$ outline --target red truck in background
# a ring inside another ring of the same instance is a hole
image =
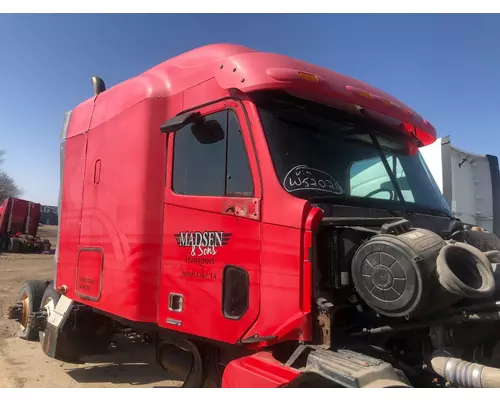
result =
[[[212,382],[221,387],[385,387],[500,386],[499,325],[500,287],[495,281],[492,263],[499,263],[500,240],[492,233],[472,230],[455,218],[417,149],[436,140],[437,132],[429,122],[393,96],[350,77],[295,59],[226,43],[197,48],[162,63],[107,90],[101,78],[94,77],[94,95],[66,114],[61,137],[61,194],[59,202],[59,229],[53,281],[29,280],[22,285],[17,303],[9,309],[8,317],[19,322],[21,338],[40,341],[43,351],[51,358],[71,362],[85,361],[85,356],[105,352],[114,334],[134,331],[155,348],[158,363],[167,370],[180,371],[186,388],[203,386],[213,371]],[[384,172],[375,189],[369,183],[378,177],[373,170]]]
[[[47,239],[41,240],[37,235],[39,225],[41,205],[40,204],[17,198],[10,197],[5,199],[0,208],[0,251],[7,251],[15,253],[26,252],[50,252],[50,243]]]

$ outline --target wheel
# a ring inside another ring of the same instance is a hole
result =
[[[13,253],[19,253],[21,249],[21,241],[17,238],[10,238],[9,244],[9,248],[8,250]]]
[[[484,252],[495,250],[500,250],[500,239],[495,234],[488,232],[479,231],[473,230],[469,230],[465,232],[465,242],[475,247],[481,251]]]
[[[39,338],[37,329],[28,324],[28,318],[31,313],[39,310],[42,299],[45,289],[45,281],[30,280],[23,283],[18,301],[22,304],[22,313],[19,324],[18,335],[21,339],[33,341]]]
[[[180,377],[183,382],[181,388],[201,388],[205,381],[205,367],[203,358],[196,344],[189,340],[183,340],[179,342],[161,342],[156,344],[157,360],[158,364],[167,371],[173,372]]]
[[[8,251],[9,247],[9,245],[10,241],[8,237],[1,237],[0,235],[0,251]]]
[[[202,356],[197,346],[193,342],[189,340],[184,340],[181,344],[183,350],[192,353],[192,364],[188,375],[182,385],[182,388],[202,388],[205,378],[203,360]]]
[[[56,306],[59,300],[61,295],[56,291],[54,287],[53,282],[50,282],[46,287],[42,297],[40,306],[40,310],[45,309],[47,313],[47,317],[52,313]],[[39,330],[39,339],[43,346],[45,334],[45,330]]]

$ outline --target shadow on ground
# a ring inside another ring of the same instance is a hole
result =
[[[67,374],[80,383],[96,383],[129,384],[135,386],[148,385],[152,385],[160,387],[179,387],[183,382],[177,381],[178,377],[161,368],[156,362],[154,347],[143,343],[123,339],[117,341],[116,347],[110,347],[107,353],[90,357],[85,360],[86,364],[80,367],[66,370]]]

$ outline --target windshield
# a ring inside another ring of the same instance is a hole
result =
[[[335,201],[402,211],[409,211],[451,216],[452,213],[418,151],[413,155],[408,155],[406,138],[401,134],[395,134],[356,122],[331,108],[293,98],[267,96],[256,98],[257,105],[276,173],[283,187],[292,195],[310,200]]]

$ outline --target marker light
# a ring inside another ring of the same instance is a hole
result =
[[[371,100],[380,102],[389,107],[394,107],[398,108],[394,103],[389,100],[385,98],[371,93],[362,89],[356,88],[349,85],[345,87],[355,95],[366,98]]]
[[[349,89],[355,94],[359,96],[364,97],[369,99],[373,99],[373,95],[370,93],[366,91],[359,89],[352,88],[348,86],[347,88]]]
[[[317,83],[319,82],[319,78],[315,75],[313,74],[300,71],[299,70],[298,74],[300,78],[304,81],[312,83]]]

